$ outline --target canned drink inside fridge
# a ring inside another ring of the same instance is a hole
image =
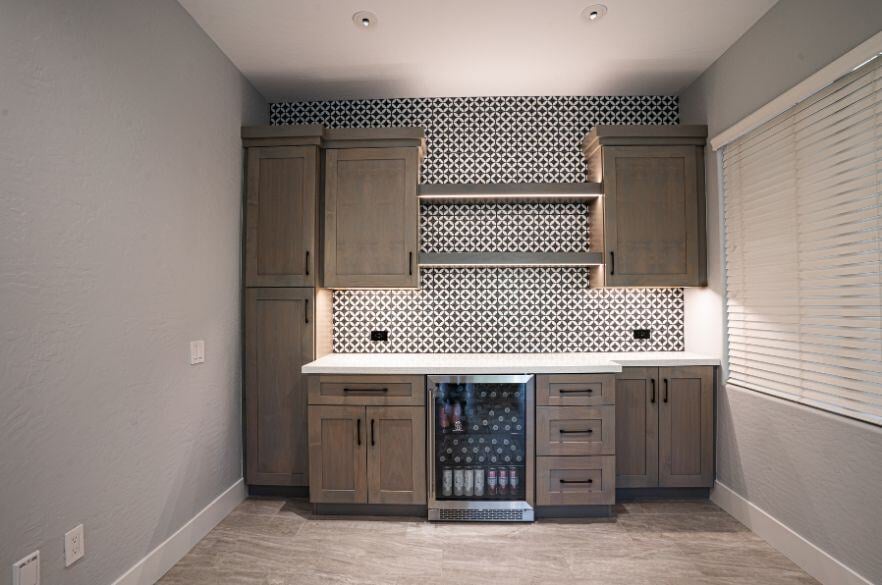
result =
[[[464,470],[460,468],[454,469],[453,492],[455,496],[464,496]]]
[[[466,468],[464,471],[464,496],[474,496],[474,470],[470,468]]]
[[[516,493],[518,488],[519,482],[519,478],[518,471],[517,467],[513,466],[509,468],[509,484],[512,492]]]
[[[451,496],[453,492],[453,470],[449,467],[445,467],[442,471],[442,496]]]
[[[488,495],[493,496],[497,495],[497,481],[498,483],[497,473],[496,469],[490,468],[487,473],[487,489]]]
[[[505,468],[500,468],[498,471],[498,495],[504,496],[508,494],[508,487],[509,483],[508,470]]]
[[[484,496],[485,486],[485,474],[483,468],[475,468],[474,471],[474,494],[476,497],[480,497]]]

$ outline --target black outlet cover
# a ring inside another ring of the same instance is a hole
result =
[[[370,334],[371,341],[380,342],[388,342],[388,330],[373,330]]]
[[[639,339],[643,340],[650,339],[651,331],[650,329],[633,329],[633,335],[634,339]]]

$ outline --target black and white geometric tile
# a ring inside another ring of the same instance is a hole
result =
[[[684,350],[684,292],[679,288],[589,289],[588,269],[583,267],[536,267],[532,268],[422,268],[419,291],[377,291],[347,290],[333,292],[333,351],[338,352],[427,352],[446,353],[469,352],[567,352],[680,351]],[[389,342],[370,342],[369,333],[376,329],[389,330]],[[634,340],[632,332],[636,328],[652,329],[651,340]]]
[[[589,243],[588,208],[585,203],[488,203],[479,205],[421,204],[420,223],[421,251],[430,253],[451,252],[587,252]]]
[[[321,124],[328,128],[387,127],[420,126],[426,130],[427,154],[422,166],[421,181],[426,184],[461,183],[497,184],[516,183],[576,183],[585,181],[586,169],[580,146],[582,138],[595,124],[678,124],[679,106],[677,96],[539,96],[524,97],[409,98],[372,100],[348,100],[274,103],[270,105],[270,123],[275,125],[294,124]]]

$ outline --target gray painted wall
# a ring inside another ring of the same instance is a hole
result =
[[[11,583],[10,563],[37,548],[42,552],[43,584],[108,585],[241,476],[240,237],[242,174],[240,124],[266,123],[267,104],[174,0],[0,0],[0,351],[0,585]],[[84,521],[87,557],[69,569],[63,569],[63,533]],[[207,363],[188,366],[189,339],[206,339]]]
[[[871,581],[882,584],[882,545],[877,528],[882,525],[882,429],[731,386],[718,396],[717,479]],[[683,123],[707,123],[712,137],[798,83],[882,29],[882,3],[877,0],[781,0],[692,85],[681,94],[681,119]],[[707,310],[723,312],[721,300],[723,285],[720,232],[720,195],[717,188],[716,154],[708,153],[708,184],[709,279],[711,292],[718,301]],[[687,328],[687,349],[699,350],[691,346]]]

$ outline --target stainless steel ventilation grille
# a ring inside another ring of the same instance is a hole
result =
[[[487,521],[491,522],[500,521],[533,522],[533,511],[521,509],[440,509],[439,520],[444,521]]]

